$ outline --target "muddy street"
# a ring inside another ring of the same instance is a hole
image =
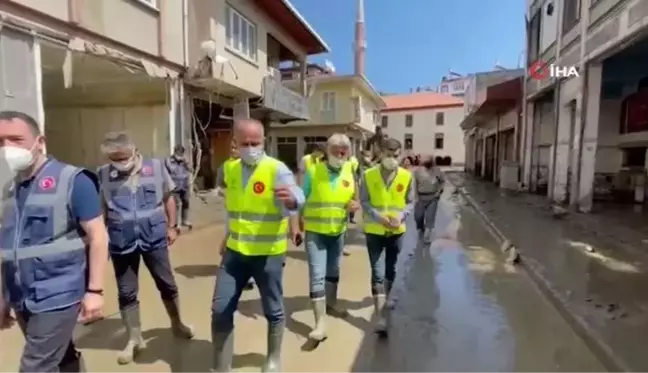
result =
[[[369,281],[369,267],[362,234],[351,232],[348,245],[351,255],[342,258],[341,298],[351,314],[347,319],[329,319],[329,339],[315,348],[306,338],[313,320],[308,301],[308,272],[305,252],[300,247],[290,250],[285,271],[285,300],[288,318],[283,350],[283,369],[287,371],[603,371],[602,365],[520,269],[506,264],[497,244],[476,215],[467,207],[459,207],[457,213],[447,195],[438,213],[438,225],[442,231],[460,216],[459,245],[451,241],[436,242],[431,247],[417,246],[414,232],[408,235],[406,248],[399,258],[399,275],[392,294],[392,325],[388,341],[378,339],[371,330],[372,308]],[[182,312],[197,330],[194,341],[175,341],[168,329],[168,322],[151,277],[142,269],[141,289],[142,321],[148,346],[133,365],[121,366],[116,363],[116,354],[125,341],[117,310],[114,280],[109,281],[106,310],[111,317],[87,327],[79,327],[77,339],[89,371],[208,371],[211,357],[210,337],[210,306],[216,270],[219,260],[215,246],[222,234],[222,226],[213,226],[182,237],[173,250],[172,257],[181,294]],[[235,360],[236,371],[259,371],[265,352],[265,322],[256,289],[244,293],[236,319]],[[15,371],[23,341],[16,327],[1,334],[0,365],[2,371]]]

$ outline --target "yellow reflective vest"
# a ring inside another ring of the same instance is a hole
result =
[[[382,215],[393,217],[398,217],[406,206],[406,198],[412,178],[410,171],[399,167],[395,176],[390,186],[386,187],[385,183],[381,174],[379,166],[368,169],[364,174],[364,179],[369,197],[371,206]],[[365,233],[380,235],[397,234],[406,232],[406,227],[404,223],[395,229],[389,229],[382,225],[379,221],[375,221],[371,215],[366,212],[364,214],[364,229]]]
[[[226,208],[229,220],[229,236],[227,240],[227,247],[244,255],[251,256],[277,255],[286,252],[288,245],[287,237],[288,229],[288,219],[282,215],[281,211],[275,204],[274,193],[276,176],[280,162],[272,157],[265,156],[255,168],[246,186],[242,185],[243,166],[240,159],[230,160],[225,164],[224,177],[227,186],[226,201]]]
[[[355,174],[357,171],[359,166],[359,162],[357,158],[355,156],[351,156],[347,163],[349,163],[351,164],[353,173]]]
[[[306,201],[303,214],[304,220],[304,226],[306,231],[328,235],[338,235],[346,231],[348,218],[346,207],[355,195],[355,183],[351,165],[348,163],[343,166],[337,179],[334,186],[330,180],[330,176],[328,167],[325,163],[321,162],[308,169],[311,186],[311,191]]]
[[[305,170],[307,170],[312,166],[316,164],[320,163],[320,159],[315,157],[311,154],[306,154],[308,155],[303,156],[302,160],[303,160],[305,168]]]

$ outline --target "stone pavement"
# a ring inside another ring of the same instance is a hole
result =
[[[629,217],[620,215],[619,210],[611,214],[570,214],[560,219],[554,217],[551,208],[544,197],[525,193],[505,192],[490,184],[460,173],[448,173],[449,178],[462,192],[470,204],[474,206],[496,235],[513,243],[521,255],[523,264],[531,276],[570,321],[582,337],[603,360],[609,370],[638,371],[648,371],[648,355],[644,352],[648,341],[648,293],[645,289],[648,282],[648,252],[646,244],[646,227],[639,224],[627,224]],[[634,220],[646,222],[642,214],[637,214]],[[632,214],[628,209],[625,215]]]

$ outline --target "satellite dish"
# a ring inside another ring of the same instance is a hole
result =
[[[328,71],[335,72],[336,70],[334,64],[330,61],[325,59],[324,64]]]

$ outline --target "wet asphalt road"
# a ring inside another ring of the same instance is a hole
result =
[[[410,230],[398,264],[398,277],[392,293],[393,308],[389,338],[381,341],[373,332],[368,260],[363,236],[355,230],[351,231],[347,246],[352,255],[342,259],[340,298],[352,315],[346,319],[328,318],[329,339],[314,349],[307,348],[307,335],[313,322],[308,299],[308,273],[304,248],[290,248],[285,270],[284,281],[287,328],[283,346],[283,371],[411,371],[604,371],[603,367],[552,306],[536,289],[528,277],[516,267],[506,265],[497,244],[474,212],[460,203],[453,203],[446,194],[438,212],[437,227],[440,232],[451,232],[459,224],[458,240],[437,241],[428,247],[418,246],[415,231]],[[123,366],[116,365],[115,354],[126,343],[117,310],[115,289],[111,271],[107,272],[106,312],[110,317],[87,328],[77,329],[77,344],[82,351],[89,371],[123,372],[142,371],[208,371],[211,358],[209,313],[215,275],[219,261],[216,246],[222,236],[222,225],[216,225],[183,237],[171,252],[179,288],[184,317],[195,326],[196,335],[193,341],[177,341],[168,331],[168,320],[162,309],[154,283],[142,267],[140,289],[144,334],[149,346],[133,365]],[[236,318],[234,371],[259,371],[266,351],[265,334],[266,324],[256,290],[244,293]],[[15,371],[23,340],[17,328],[0,332],[0,371]]]
[[[443,240],[428,246],[416,243],[417,237],[410,231],[400,261],[400,275],[395,285],[392,299],[395,303],[388,343],[369,343],[365,351],[372,350],[373,358],[355,366],[355,371],[605,371],[604,367],[519,267],[507,264],[498,244],[472,209],[446,195],[437,215],[437,228],[439,232],[452,232],[458,226],[458,242]]]

